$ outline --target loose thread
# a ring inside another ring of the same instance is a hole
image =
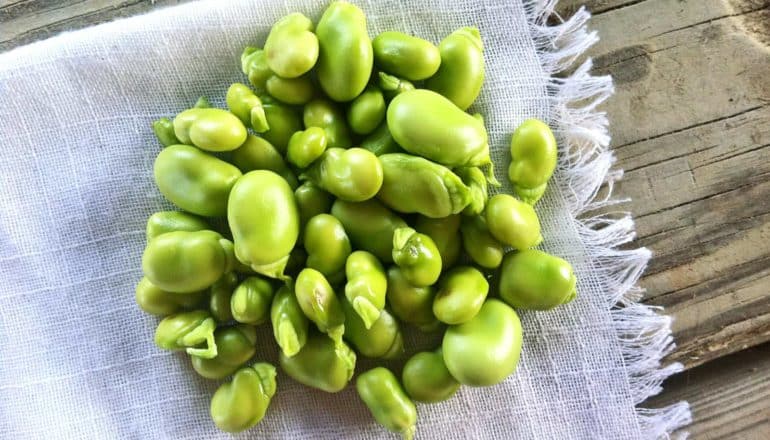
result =
[[[661,384],[667,377],[683,370],[681,364],[662,365],[662,359],[675,348],[671,330],[671,318],[660,313],[662,308],[639,304],[643,291],[637,284],[651,256],[647,248],[619,249],[635,238],[634,222],[629,213],[621,212],[589,215],[594,211],[626,201],[612,197],[613,184],[622,177],[622,170],[614,170],[615,156],[608,147],[610,140],[607,115],[597,108],[614,93],[611,76],[591,76],[592,63],[590,58],[575,66],[588,48],[598,41],[598,35],[586,27],[591,14],[582,7],[567,21],[553,13],[558,0],[537,0],[525,5],[531,33],[537,47],[543,69],[551,78],[549,86],[553,115],[550,122],[563,147],[557,170],[557,179],[588,255],[602,275],[607,296],[607,302],[619,340],[633,400],[636,406],[662,390]],[[636,408],[637,420],[643,437],[653,439],[672,438],[673,433],[691,422],[690,407],[685,401],[657,409]],[[552,17],[561,23],[550,26],[546,23]],[[685,438],[687,434],[679,431],[677,438]]]

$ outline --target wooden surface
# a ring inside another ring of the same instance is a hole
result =
[[[669,358],[683,363],[688,370],[667,382],[663,393],[646,404],[651,407],[686,399],[693,407],[693,423],[688,429],[694,439],[770,439],[770,342],[770,268],[770,0],[737,1],[723,0],[562,0],[559,7],[565,17],[584,3],[594,14],[591,25],[603,39],[589,52],[595,59],[596,72],[613,75],[617,92],[607,105],[618,166],[625,170],[624,180],[616,187],[616,195],[634,199],[624,207],[635,215],[639,245],[648,246],[655,254],[641,283],[646,289],[645,302],[666,307],[666,312],[674,317],[673,331],[678,348]]]
[[[669,381],[663,394],[647,402],[652,406],[687,398],[694,408],[694,422],[688,429],[696,439],[770,439],[770,346],[770,288],[770,0],[560,0],[559,12],[566,17],[582,4],[595,14],[590,26],[599,32],[601,40],[591,51],[597,72],[614,76],[617,92],[605,107],[611,119],[611,130],[619,167],[625,169],[625,179],[616,186],[616,196],[634,199],[623,207],[635,215],[639,244],[651,248],[655,255],[642,282],[646,303],[664,306],[675,319],[673,329],[678,347],[669,360],[682,362],[688,370]],[[66,31],[180,1],[119,0],[0,0],[0,51]]]
[[[603,40],[592,49],[597,72],[612,74],[618,91],[605,108],[611,119],[611,130],[619,167],[626,171],[616,194],[634,199],[626,207],[636,216],[638,243],[652,249],[655,255],[642,281],[648,303],[662,305],[675,317],[674,330],[678,348],[671,358],[692,367],[763,342],[770,338],[770,149],[770,0],[739,1],[717,0],[594,0],[585,3],[595,13],[591,23]],[[582,1],[566,0],[561,3],[565,17]]]
[[[650,407],[658,407],[684,400],[690,403],[693,413],[693,423],[687,428],[691,439],[720,439],[765,440],[770,439],[770,362],[770,348],[766,345],[749,349],[712,361],[669,379],[666,384],[666,391],[647,402]]]

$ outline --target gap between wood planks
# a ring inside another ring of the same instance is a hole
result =
[[[644,405],[651,407],[659,407],[687,399],[693,410],[693,424],[686,428],[693,439],[717,439],[726,438],[748,440],[767,440],[770,436],[770,407],[767,403],[770,399],[770,342],[709,363],[685,372],[674,377],[667,382],[665,393],[647,400]]]
[[[42,1],[21,0],[0,3],[0,51],[7,50],[11,48],[49,37],[63,31],[74,30],[124,17],[135,15],[163,6],[181,3],[188,0],[80,0]]]
[[[673,329],[678,348],[669,359],[683,362],[687,369],[770,339],[770,201],[770,74],[770,49],[765,45],[770,19],[770,0],[741,1],[713,0],[648,0],[640,1],[596,0],[585,2],[596,14],[591,24],[603,40],[591,51],[597,74],[611,74],[615,80],[617,92],[606,104],[619,167],[625,169],[624,179],[616,184],[616,196],[632,198],[632,202],[622,206],[636,216],[638,240],[630,246],[648,246],[655,254],[641,283],[647,290],[645,302],[665,306],[674,317]],[[562,10],[567,17],[582,1],[562,0]]]

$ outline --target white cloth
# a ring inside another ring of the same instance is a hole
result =
[[[228,438],[214,427],[208,413],[209,400],[218,383],[197,377],[184,354],[161,351],[151,342],[157,319],[142,313],[134,302],[134,285],[140,277],[145,221],[152,212],[170,207],[153,184],[152,163],[160,148],[149,126],[152,120],[182,111],[203,94],[220,106],[229,83],[246,81],[240,71],[239,54],[246,44],[262,44],[272,23],[289,12],[300,11],[317,20],[326,2],[237,0],[191,3],[62,35],[0,55],[0,438],[63,438]],[[526,338],[518,371],[500,386],[462,389],[448,403],[420,405],[417,438],[538,439],[595,438],[632,439],[661,437],[689,420],[686,403],[653,412],[636,408],[677,366],[659,369],[660,356],[671,348],[669,320],[634,302],[634,285],[650,254],[645,250],[620,251],[615,248],[634,234],[630,218],[576,220],[581,213],[600,204],[590,202],[606,177],[613,156],[606,150],[606,119],[583,99],[600,101],[611,94],[611,81],[588,76],[589,64],[564,79],[551,78],[596,39],[584,29],[585,11],[557,29],[544,26],[554,1],[409,1],[362,1],[372,37],[384,29],[410,32],[436,42],[461,25],[479,26],[484,43],[488,75],[476,107],[486,118],[499,180],[505,181],[508,136],[524,118],[539,117],[554,125],[563,151],[554,183],[537,207],[544,230],[544,249],[572,261],[579,277],[578,300],[551,313],[521,313]],[[278,375],[278,391],[263,422],[241,438],[289,439],[394,438],[372,420],[352,387],[334,395],[302,387],[283,374]],[[262,328],[257,359],[276,360],[276,350],[268,328]],[[362,361],[357,371],[375,363]],[[612,308],[620,300],[626,308]]]

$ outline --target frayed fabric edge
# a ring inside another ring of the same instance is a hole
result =
[[[661,392],[663,380],[683,369],[680,363],[663,366],[661,360],[675,348],[671,330],[671,318],[661,313],[663,308],[641,304],[642,290],[637,284],[651,256],[647,248],[619,249],[635,237],[635,224],[629,213],[592,215],[596,210],[626,201],[612,197],[612,185],[622,177],[622,170],[613,169],[615,157],[609,146],[608,120],[605,113],[596,108],[614,93],[611,76],[591,76],[592,61],[588,59],[578,64],[585,51],[599,40],[597,32],[588,30],[587,23],[591,15],[583,6],[569,20],[562,20],[553,12],[558,0],[534,0],[524,5],[531,32],[545,73],[551,78],[548,87],[552,108],[550,123],[557,137],[565,145],[557,167],[562,192],[589,257],[603,273],[610,311],[621,346],[638,423],[643,439],[687,438],[687,433],[680,430],[692,422],[689,403],[684,401],[661,408],[648,409],[637,406],[648,398]],[[558,18],[560,23],[549,26],[548,21],[551,16]]]

